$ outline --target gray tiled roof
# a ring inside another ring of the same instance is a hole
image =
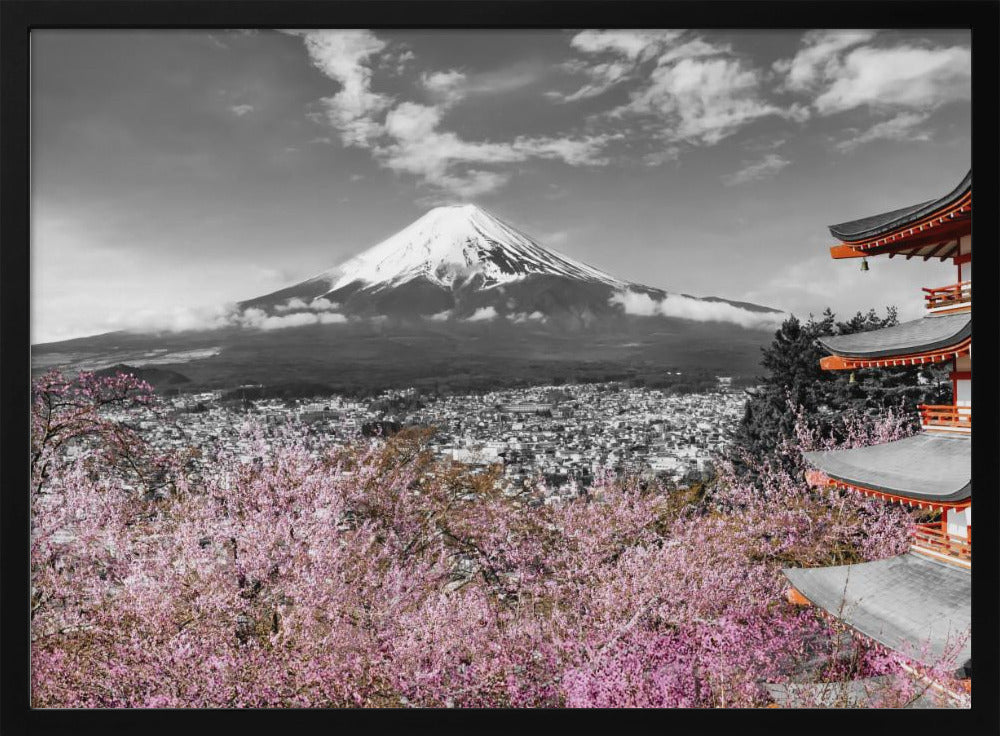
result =
[[[900,440],[867,447],[802,453],[807,462],[836,480],[891,494],[919,500],[955,503],[971,497],[971,441],[969,436],[921,433]]]
[[[880,358],[945,348],[958,344],[971,335],[971,312],[955,314],[931,315],[912,321],[881,329],[838,336],[818,338],[818,342],[826,349],[836,355],[851,358]]]
[[[925,665],[940,664],[954,670],[971,659],[971,572],[912,553],[899,556],[860,564],[806,569],[784,569],[783,573],[797,590],[813,603],[868,637]]]
[[[959,200],[972,187],[972,173],[971,169],[955,189],[942,197],[891,211],[829,226],[830,234],[843,241],[857,241],[877,236],[901,228]]]

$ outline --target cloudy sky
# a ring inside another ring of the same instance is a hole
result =
[[[673,31],[305,31],[137,32],[37,31],[32,34],[33,85],[32,342],[50,341],[128,327],[197,327],[222,304],[259,295],[311,276],[382,240],[439,203],[476,202],[552,247],[622,278],[677,292],[752,301],[806,315],[830,306],[841,313],[892,303],[908,318],[920,315],[919,286],[944,284],[954,277],[950,266],[875,258],[865,274],[855,261],[831,261],[827,225],[938,197],[956,185],[971,165],[970,35],[962,31],[721,32]]]

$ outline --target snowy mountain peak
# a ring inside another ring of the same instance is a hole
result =
[[[351,285],[369,290],[380,290],[401,285],[421,277],[441,287],[454,288],[467,284],[476,276],[480,277],[480,288],[490,288],[535,275],[553,275],[622,288],[628,284],[601,271],[544,247],[525,234],[474,204],[463,203],[433,208],[407,227],[366,251],[319,275],[310,281],[328,280],[330,293]]]

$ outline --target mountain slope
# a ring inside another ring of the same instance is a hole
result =
[[[670,297],[665,291],[626,281],[542,246],[519,230],[473,204],[436,207],[399,232],[358,255],[299,284],[239,304],[242,309],[259,309],[269,314],[331,308],[351,316],[467,318],[479,313],[522,321],[529,316],[588,324],[623,313],[623,306],[614,303],[614,295],[632,291],[660,302]],[[776,313],[766,307],[732,303],[737,308]]]
[[[449,312],[458,317],[468,317],[485,308],[497,314],[577,315],[611,310],[607,302],[612,292],[634,286],[555,251],[544,248],[522,232],[476,206],[467,204],[434,208],[403,230],[356,256],[301,283],[240,304],[241,308],[261,309],[270,314],[301,309],[321,298],[337,306],[338,310],[349,315],[410,317],[438,315]]]
[[[475,205],[466,204],[436,207],[399,232],[353,258],[306,281],[301,286],[327,286],[321,295],[335,293],[354,285],[371,290],[385,290],[422,278],[443,288],[459,288],[476,280],[478,288],[492,288],[537,274],[552,275],[605,284],[624,289],[628,284],[594,268],[541,246],[524,234]]]
[[[590,381],[615,376],[652,380],[668,368],[751,375],[781,312],[757,305],[677,294],[620,279],[547,248],[477,206],[438,207],[383,242],[305,281],[241,303],[213,328],[185,332],[115,333],[33,347],[34,367],[101,368],[121,363],[137,366],[151,362],[192,379],[188,387],[228,387],[250,383],[299,388],[323,385],[337,390],[409,385],[419,381],[483,387],[516,380],[540,382],[569,377]]]

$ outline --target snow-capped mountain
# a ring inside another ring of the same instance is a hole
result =
[[[436,207],[403,230],[337,267],[318,275],[315,280],[329,280],[331,292],[358,282],[370,289],[392,288],[421,277],[444,288],[456,288],[480,275],[479,288],[491,288],[535,274],[551,275],[607,284],[616,288],[625,288],[627,284],[603,272],[541,246],[526,235],[474,204]]]
[[[344,317],[434,318],[440,320],[501,317],[516,322],[551,319],[566,326],[585,326],[626,314],[740,321],[749,313],[778,313],[768,308],[711,297],[702,299],[625,281],[539,244],[526,234],[474,204],[435,207],[407,227],[369,249],[305,281],[240,304],[240,308],[258,310],[271,315],[293,315],[298,311],[334,311]],[[737,311],[732,315],[725,312],[727,307]]]
[[[171,355],[174,362],[156,360],[161,369],[175,367],[196,386],[216,388],[252,383],[287,387],[294,392],[371,387],[447,384],[466,386],[510,385],[509,381],[543,382],[570,375],[593,380],[624,375],[655,375],[666,368],[752,375],[780,312],[753,304],[676,294],[623,280],[542,246],[528,235],[474,205],[437,207],[393,236],[330,269],[297,284],[239,304],[221,320],[214,314],[204,328],[122,332],[33,347],[33,358],[48,365],[144,365],[151,355]]]
[[[627,282],[543,246],[524,233],[474,204],[436,207],[404,229],[362,253],[297,285],[242,303],[240,307],[283,311],[321,299],[340,306],[345,313],[409,316],[439,314],[451,310],[458,316],[491,306],[499,313],[524,314],[560,312],[607,311],[611,294],[629,289],[663,297],[664,292]]]

